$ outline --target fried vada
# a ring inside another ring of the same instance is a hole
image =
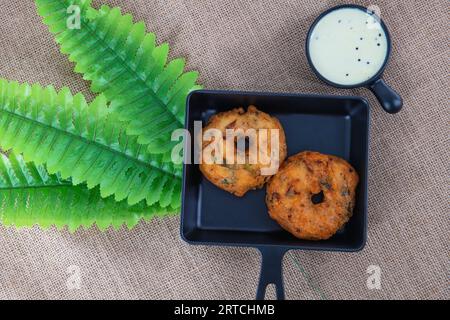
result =
[[[281,163],[285,160],[287,153],[285,134],[280,122],[274,117],[259,110],[254,106],[249,106],[247,112],[242,108],[236,108],[232,110],[213,115],[203,130],[204,135],[211,129],[216,129],[220,134],[209,140],[202,139],[202,158],[200,169],[204,176],[211,182],[218,187],[240,197],[250,190],[262,188],[271,176],[276,173]],[[211,152],[207,148],[212,142],[217,142],[219,147]],[[255,136],[246,135],[247,129],[254,129]],[[227,149],[236,156],[231,160],[227,156]],[[272,165],[277,168],[274,172],[270,173]],[[276,140],[271,137],[272,131],[276,136]],[[245,142],[241,145],[238,141]]]
[[[338,157],[310,151],[305,151],[288,158],[277,173],[267,184],[266,201],[270,217],[280,224],[283,228],[298,238],[308,240],[324,240],[331,237],[344,226],[352,215],[355,202],[355,191],[359,178],[354,168],[346,161]]]

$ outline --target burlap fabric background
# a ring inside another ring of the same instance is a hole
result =
[[[189,68],[201,71],[201,82],[208,88],[361,95],[369,99],[372,108],[369,187],[369,235],[366,248],[362,252],[351,254],[342,253],[292,252],[285,256],[284,266],[287,297],[291,299],[381,299],[404,298],[416,299],[449,298],[448,271],[449,252],[448,179],[448,91],[449,87],[448,48],[448,1],[377,1],[382,17],[390,29],[393,40],[393,55],[384,77],[404,97],[404,109],[398,116],[384,113],[371,94],[365,89],[346,91],[331,88],[319,82],[307,66],[304,51],[305,34],[310,24],[319,13],[341,1],[258,0],[203,0],[115,1],[97,0],[96,5],[103,3],[118,5],[138,19],[146,22],[149,30],[157,32],[159,41],[168,41],[172,48],[171,55],[187,57]],[[22,230],[0,227],[0,298],[41,299],[53,298],[172,299],[254,298],[261,259],[255,250],[200,247],[188,246],[179,239],[179,217],[141,223],[133,230],[110,231],[102,233],[95,229],[70,234],[66,231],[32,229]],[[44,84],[67,85],[75,91],[88,92],[88,86],[79,75],[72,73],[73,65],[63,56],[38,16],[32,0],[0,0],[0,77]],[[366,285],[368,265],[379,265],[382,271],[382,290],[369,290]],[[80,290],[69,290],[67,284],[71,265],[79,267],[82,279]]]

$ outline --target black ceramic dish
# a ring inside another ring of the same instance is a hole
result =
[[[308,32],[306,39],[306,50],[305,50],[308,62],[310,66],[319,79],[332,86],[339,88],[350,89],[360,87],[366,87],[372,91],[375,95],[385,111],[389,113],[396,113],[400,111],[403,105],[402,99],[399,94],[387,85],[382,78],[383,73],[387,65],[391,52],[392,45],[389,32],[383,21],[377,16],[376,16],[386,35],[387,45],[387,52],[385,60],[381,68],[373,77],[366,81],[355,85],[343,85],[332,82],[323,77],[317,70],[312,63],[309,51],[309,44],[312,32],[317,23],[327,14],[333,11],[344,8],[354,8],[375,15],[375,13],[371,12],[369,9],[362,6],[349,4],[345,5],[340,5],[329,9],[320,14],[312,24]]]
[[[292,155],[305,150],[312,150],[341,157],[349,161],[359,173],[360,181],[357,190],[356,203],[353,216],[343,229],[327,241],[309,241],[297,239],[284,230],[268,216],[265,200],[265,189],[251,191],[241,198],[232,195],[214,186],[202,176],[197,165],[184,164],[182,212],[181,217],[181,235],[184,240],[191,244],[251,247],[259,249],[262,255],[262,266],[257,295],[258,300],[264,298],[266,286],[271,283],[275,284],[278,299],[284,299],[282,275],[282,260],[286,251],[293,249],[343,251],[351,252],[361,250],[365,244],[367,224],[367,186],[369,109],[368,104],[364,99],[356,97],[269,93],[233,92],[201,90],[190,94],[187,103],[186,127],[193,137],[194,121],[202,120],[204,124],[211,115],[240,106],[246,107],[253,104],[263,111],[277,117],[284,127],[288,148],[288,154]]]

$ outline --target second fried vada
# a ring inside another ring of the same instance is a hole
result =
[[[286,230],[298,238],[308,240],[325,240],[334,235],[349,219],[352,215],[355,202],[355,191],[359,178],[354,168],[346,161],[338,157],[309,151],[305,151],[288,158],[278,172],[270,181],[267,186],[266,200],[270,217],[276,221]]]

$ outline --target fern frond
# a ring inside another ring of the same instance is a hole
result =
[[[90,190],[84,185],[74,186],[68,181],[63,179],[57,174],[49,174],[43,165],[38,166],[32,163],[26,163],[22,156],[11,153],[7,156],[0,153],[0,222],[6,226],[13,225],[17,227],[29,227],[37,224],[41,227],[46,228],[54,225],[58,228],[68,227],[69,231],[74,231],[81,227],[88,228],[95,223],[102,231],[111,226],[116,229],[124,225],[130,228],[136,225],[142,218],[147,219],[158,216],[162,216],[174,213],[176,210],[170,207],[162,208],[157,204],[147,207],[143,201],[133,206],[129,206],[126,201],[116,202],[111,196],[105,199],[101,197],[98,188]]]
[[[156,45],[156,36],[152,33],[146,33],[144,22],[134,23],[131,14],[122,15],[120,9],[103,6],[98,10],[91,8],[88,1],[78,0],[36,0],[38,10],[49,30],[55,34],[57,43],[61,45],[61,52],[68,55],[70,60],[76,63],[75,71],[82,74],[85,79],[91,81],[91,90],[96,93],[104,93],[112,108],[119,114],[120,120],[126,122],[128,135],[138,135],[138,143],[146,145],[150,153],[164,153],[166,160],[174,144],[171,140],[171,134],[175,129],[183,127],[186,98],[190,91],[201,88],[196,83],[199,74],[194,71],[184,72],[185,63],[184,59],[175,59],[168,62],[169,47],[167,43]],[[66,22],[69,15],[66,10],[72,4],[79,5],[81,10],[80,29],[70,29]]]
[[[163,207],[180,208],[181,184],[180,174],[168,163],[163,163],[156,157],[148,154],[137,142],[137,138],[127,136],[124,129],[116,118],[116,114],[107,107],[105,97],[101,95],[88,105],[81,93],[73,96],[68,88],[63,88],[58,94],[52,86],[44,88],[39,85],[21,84],[0,79],[0,147],[5,150],[12,149],[17,153],[23,153],[25,160],[34,162],[39,165],[44,163],[51,174],[60,172],[63,179],[71,177],[73,184],[87,183],[88,188],[100,187],[101,196],[105,198],[114,195],[117,202],[128,198],[128,204],[132,205],[144,200],[150,205],[157,203]]]

